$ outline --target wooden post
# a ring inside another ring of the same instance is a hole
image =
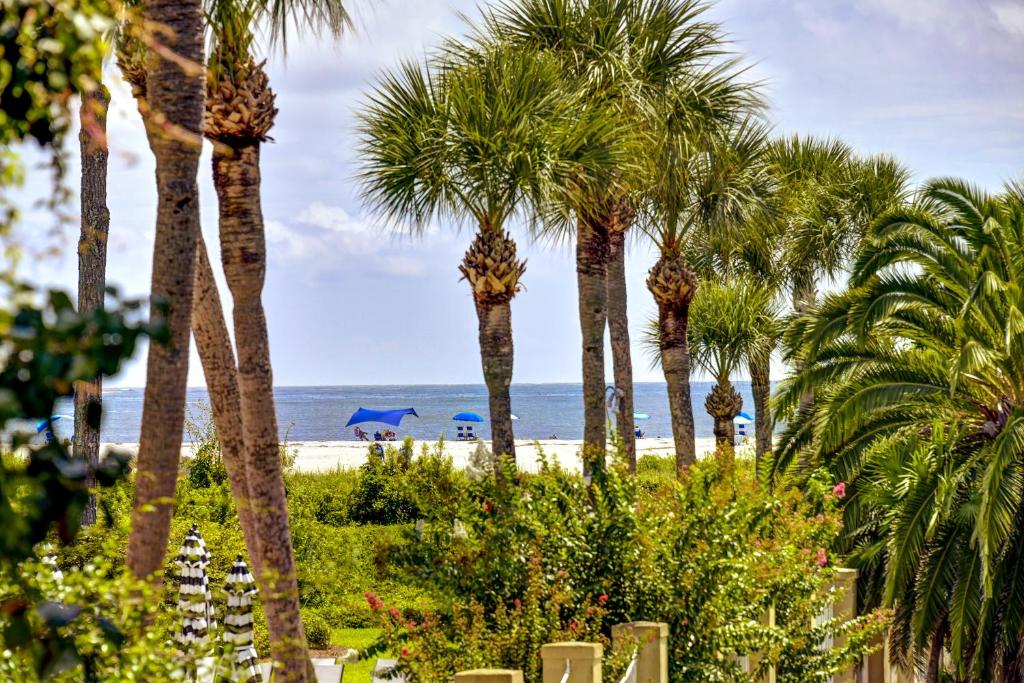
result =
[[[855,569],[839,568],[833,587],[840,591],[837,600],[833,607],[832,612],[833,617],[844,620],[853,620],[856,616],[856,581],[859,573]],[[836,674],[833,678],[834,683],[853,683],[855,674],[854,666],[847,670]],[[846,638],[841,636],[836,641],[836,646],[842,646]]]
[[[455,678],[455,683],[523,683],[523,673],[519,670],[487,669],[477,669],[456,673]]]
[[[561,683],[568,662],[570,673],[567,683],[601,683],[603,648],[600,644],[577,642],[561,642],[542,646],[541,651],[543,674],[543,683]]]
[[[612,626],[612,648],[617,650],[631,640],[635,641],[638,646],[636,676],[636,683],[668,683],[668,640],[669,628],[667,623],[642,621],[620,624]]]

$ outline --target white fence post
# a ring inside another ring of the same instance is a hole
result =
[[[543,683],[601,683],[603,648],[600,644],[577,642],[563,642],[543,645],[541,651],[543,674]]]
[[[631,639],[636,641],[638,648],[636,674],[636,683],[668,683],[668,643],[669,629],[668,624],[661,622],[649,622],[642,621],[620,624],[612,626],[612,647],[617,650],[626,642]]]

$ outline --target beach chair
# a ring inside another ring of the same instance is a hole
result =
[[[472,425],[466,426],[466,440],[474,440],[476,437],[474,433]]]
[[[374,434],[374,441],[381,441],[385,440],[380,431],[376,431]]]
[[[638,438],[642,438],[644,437],[644,433],[638,426],[635,430],[635,437]]]
[[[457,434],[456,438],[460,441],[464,441],[467,439],[464,426],[458,424],[457,429]]]

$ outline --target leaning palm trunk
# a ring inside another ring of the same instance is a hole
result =
[[[78,251],[79,264],[78,303],[80,314],[103,309],[106,281],[107,242],[110,216],[106,203],[108,151],[106,140],[106,117],[110,96],[106,88],[100,83],[95,90],[83,94],[80,111],[81,129],[79,135],[81,154],[81,229]],[[79,382],[75,388],[75,419],[74,456],[87,464],[88,472],[85,484],[92,490],[96,485],[95,473],[99,460],[100,433],[98,421],[100,413],[102,390],[101,379],[98,375],[92,382]],[[82,513],[82,523],[89,526],[96,521],[96,498],[91,494]]]
[[[216,53],[220,70],[211,69],[204,132],[214,143],[213,176],[218,197],[221,256],[227,283],[233,299],[233,319],[237,351],[237,371],[241,424],[244,443],[248,509],[257,539],[258,553],[253,558],[268,624],[272,657],[278,665],[278,680],[304,682],[311,676],[309,655],[299,611],[299,594],[283,478],[267,325],[261,297],[266,275],[266,246],[260,194],[260,148],[276,116],[275,99],[262,63],[230,53],[231,45],[220,44],[226,51]]]
[[[625,263],[625,236],[628,225],[620,221],[609,233],[609,262],[607,272],[607,292],[608,324],[613,363],[614,382],[617,393],[616,424],[630,472],[636,472],[636,454],[633,381],[627,305],[627,293]]]
[[[748,366],[751,379],[751,388],[755,412],[755,445],[756,471],[760,472],[760,467],[764,457],[772,452],[772,437],[774,426],[770,408],[771,385],[770,380],[770,357],[762,358],[751,356]]]
[[[735,431],[734,420],[742,409],[742,398],[730,381],[726,378],[718,381],[706,397],[705,402],[705,407],[708,413],[712,417],[714,434],[718,446],[726,445],[732,447],[735,442]]]
[[[154,39],[167,41],[164,47],[176,54],[176,59],[163,58],[155,50],[150,58],[147,80],[147,104],[150,112],[145,118],[147,136],[155,158],[158,198],[151,291],[151,319],[164,321],[171,336],[167,344],[151,343],[149,350],[136,478],[136,493],[126,561],[135,577],[149,577],[162,567],[168,540],[184,423],[196,241],[200,226],[197,175],[201,144],[204,89],[201,67],[203,63],[203,14],[200,0],[148,0],[145,9],[146,25],[162,27]]]
[[[695,274],[689,268],[682,254],[664,253],[650,271],[647,283],[658,307],[659,347],[662,367],[666,378],[676,455],[677,476],[684,477],[696,460],[695,430],[690,385],[691,364],[687,335],[688,308],[696,292],[697,283]]]
[[[508,234],[485,223],[477,234],[459,267],[463,276],[471,285],[479,323],[479,341],[484,379],[488,389],[492,439],[496,477],[502,478],[501,458],[508,457],[515,463],[515,446],[511,415],[510,387],[513,373],[513,345],[510,302],[520,288],[520,280],[527,265],[518,259],[515,243]]]
[[[603,458],[607,438],[606,429],[604,335],[607,318],[607,268],[609,257],[609,245],[606,221],[594,216],[581,215],[578,222],[576,266],[579,292],[579,313],[582,338],[582,364],[584,420],[583,462],[585,475],[589,474],[594,463]]]
[[[233,148],[219,143],[213,154],[214,182],[219,199],[221,252],[226,279],[233,298],[233,320],[237,347],[240,402],[248,475],[249,497],[255,528],[259,537],[260,586],[271,639],[272,657],[282,667],[278,674],[280,681],[305,681],[309,657],[299,612],[298,589],[283,480],[266,319],[261,298],[266,268],[265,240],[260,197],[259,144]]]
[[[259,575],[262,567],[249,490],[236,362],[217,287],[205,243],[200,234],[197,247],[195,281],[192,320],[192,329],[203,368],[221,452],[250,560]]]

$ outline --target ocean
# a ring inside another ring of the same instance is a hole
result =
[[[442,432],[451,438],[455,432],[454,414],[465,410],[488,416],[486,386],[475,385],[333,386],[275,388],[275,396],[281,435],[292,441],[334,441],[354,439],[353,430],[344,426],[357,408],[384,409],[415,408],[419,417],[406,417],[395,431],[401,436],[410,435],[418,439],[436,439]],[[526,439],[581,439],[583,425],[582,388],[580,384],[518,384],[511,387],[513,413],[521,419],[514,422],[515,437]],[[105,389],[101,439],[106,442],[133,443],[138,441],[143,400],[143,389]],[[665,383],[638,383],[635,387],[635,412],[649,414],[650,419],[637,422],[647,437],[671,437],[671,427]],[[697,437],[712,436],[713,423],[704,409],[704,398],[714,384],[710,382],[692,382],[692,396]],[[194,407],[207,401],[206,388],[192,388],[187,392],[190,412],[198,414]],[[744,412],[754,415],[749,382],[735,382],[744,400]],[[71,420],[62,420],[55,425],[60,436],[71,436]],[[478,435],[489,438],[487,422],[474,426]],[[58,413],[69,415],[73,412],[69,401],[58,405]],[[362,427],[371,433],[383,425],[366,424]]]

